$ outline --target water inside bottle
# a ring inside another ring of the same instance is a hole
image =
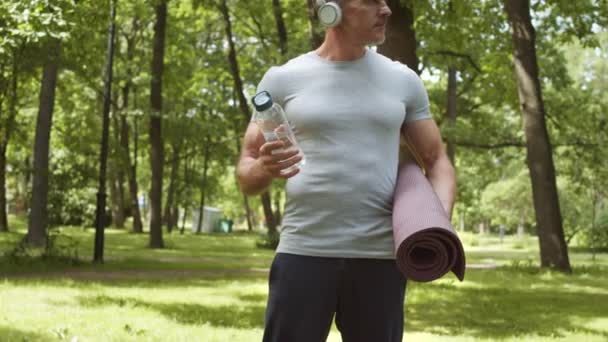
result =
[[[264,137],[267,142],[279,140],[283,142],[285,147],[278,149],[273,150],[271,153],[274,154],[282,152],[287,150],[294,149],[300,150],[295,141],[295,137],[293,133],[289,127],[285,127],[285,125],[279,125],[272,131],[263,132]],[[297,168],[301,167],[306,164],[304,156],[301,161],[285,169],[281,170],[281,173],[285,174]]]

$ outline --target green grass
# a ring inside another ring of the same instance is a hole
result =
[[[93,231],[66,227],[61,234],[77,240],[82,265],[72,266],[54,261],[25,261],[17,264],[6,259],[0,261],[0,341],[69,341],[76,337],[81,341],[261,341],[267,292],[267,271],[274,253],[254,247],[258,234],[239,233],[228,235],[165,235],[168,248],[161,250],[147,249],[147,236],[130,234],[124,231],[108,230],[106,236],[106,264],[91,265]],[[608,254],[599,254],[594,261],[586,250],[574,250],[570,255],[575,270],[572,275],[537,270],[538,250],[536,239],[508,237],[501,243],[496,237],[462,234],[469,264],[496,264],[494,269],[468,269],[465,282],[458,282],[452,274],[430,284],[408,283],[407,293],[405,341],[608,341]],[[24,222],[12,218],[13,232],[0,235],[0,254],[7,253],[24,236]],[[335,326],[328,341],[341,341]]]

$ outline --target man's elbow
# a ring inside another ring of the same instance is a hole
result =
[[[454,167],[447,154],[445,151],[436,151],[436,152],[426,154],[426,155],[422,156],[423,161],[426,169],[430,171],[435,170],[450,171],[454,172]]]

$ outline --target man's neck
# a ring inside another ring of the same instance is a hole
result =
[[[324,42],[316,51],[317,55],[329,61],[351,61],[356,60],[364,56],[367,46],[354,43],[339,33],[334,30],[328,30],[326,33]]]

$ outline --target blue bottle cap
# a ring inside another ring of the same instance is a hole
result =
[[[262,91],[258,93],[252,98],[252,102],[254,106],[257,111],[263,111],[269,109],[273,104],[272,98],[269,92],[265,91]]]

